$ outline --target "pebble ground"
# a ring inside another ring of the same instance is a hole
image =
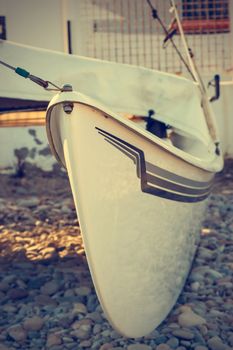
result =
[[[143,350],[183,350],[187,349],[202,350],[233,350],[233,160],[227,160],[224,172],[218,175],[217,179],[202,228],[200,245],[187,282],[175,306],[165,321],[148,336],[138,339],[126,339],[113,330],[105,318],[97,299],[88,268],[77,219],[66,174],[59,171],[44,173],[34,168],[26,167],[26,176],[21,178],[0,174],[0,350],[28,349],[37,350],[80,350],[85,349],[108,350],[112,349]]]

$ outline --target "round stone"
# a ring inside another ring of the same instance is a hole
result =
[[[113,349],[113,347],[111,343],[106,343],[102,345],[101,346],[99,349],[100,350],[109,350]]]
[[[173,337],[169,339],[166,344],[170,346],[172,349],[176,349],[179,345],[179,340],[175,337]]]
[[[17,311],[17,307],[15,305],[11,304],[5,304],[2,308],[2,310],[8,313],[16,313]]]
[[[100,324],[96,324],[95,326],[94,324],[93,331],[94,336],[95,335],[101,332],[102,328]]]
[[[59,285],[56,281],[52,280],[44,284],[41,288],[41,293],[47,295],[51,296],[52,295],[56,293],[59,289]]]
[[[171,350],[171,347],[167,344],[163,343],[165,344],[159,344],[156,348],[156,350]]]
[[[86,317],[92,320],[96,323],[101,323],[103,322],[103,318],[100,312],[91,312],[93,313],[88,313]]]
[[[181,327],[191,327],[201,325],[206,323],[206,320],[192,311],[188,311],[181,313],[178,317],[178,322]]]
[[[212,350],[225,350],[227,349],[227,345],[223,343],[221,339],[217,336],[215,336],[211,338],[207,341],[208,347]]]
[[[1,283],[0,281],[0,291],[4,292],[8,291],[9,287],[9,284],[6,282],[2,281]]]
[[[37,305],[42,306],[47,306],[51,305],[52,306],[56,306],[57,304],[56,300],[52,299],[50,296],[42,294],[39,294],[39,295],[35,297],[35,301]]]
[[[143,344],[142,344],[136,343],[138,344],[132,344],[127,347],[127,350],[152,350],[151,346]]]
[[[19,300],[24,298],[28,296],[28,291],[20,288],[15,288],[10,290],[9,290],[8,294],[7,294],[10,299],[15,300]]]
[[[77,330],[70,332],[70,336],[71,335],[79,339],[88,339],[90,335],[90,330],[81,329],[77,329]]]
[[[81,348],[85,348],[90,349],[92,345],[92,342],[89,340],[85,340],[81,341],[79,345],[80,345]]]
[[[87,309],[85,305],[81,303],[75,303],[72,310],[72,314],[74,315],[78,314],[82,313],[80,314],[85,314],[87,313]]]
[[[0,343],[0,350],[10,350],[13,348],[10,348],[5,345]]]
[[[87,296],[91,294],[91,288],[84,286],[82,287],[80,287],[75,289],[75,293],[79,296]]]
[[[204,346],[199,345],[195,347],[194,350],[208,350],[208,348]]]
[[[28,207],[26,208],[31,208],[35,207],[39,205],[39,199],[36,197],[32,197],[30,198],[20,199],[18,203],[19,206]]]
[[[195,283],[194,281],[191,285],[191,290],[195,292],[197,292],[198,291],[200,287],[200,284],[197,280]]]
[[[50,333],[52,334],[48,334],[46,344],[47,348],[49,348],[56,345],[60,345],[62,342],[62,340],[59,334],[54,334]]]
[[[27,336],[26,330],[20,325],[14,325],[8,329],[8,332],[9,336],[17,342],[21,342],[26,340]]]
[[[229,341],[230,346],[232,346],[233,348],[233,332],[229,337],[228,341]]]
[[[44,320],[40,317],[39,316],[35,316],[30,318],[29,318],[25,320],[23,324],[24,328],[25,329],[29,331],[40,331],[42,328],[44,324]]]
[[[174,330],[172,333],[175,337],[186,340],[190,340],[194,338],[194,334],[191,332],[187,330],[181,329],[176,329],[178,330]]]

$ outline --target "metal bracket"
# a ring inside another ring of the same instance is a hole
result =
[[[73,110],[74,105],[71,101],[67,101],[63,103],[63,109],[66,114],[71,114]],[[72,92],[73,90],[71,85],[70,84],[67,84],[63,85],[63,86],[61,91],[64,92]]]
[[[6,32],[6,17],[4,16],[0,16],[0,38],[1,40],[5,40],[7,39]]]
[[[210,98],[210,102],[213,102],[219,99],[220,95],[220,75],[216,74],[218,75],[215,75],[213,79],[208,83],[208,87],[210,87],[211,86],[215,88],[215,95]]]

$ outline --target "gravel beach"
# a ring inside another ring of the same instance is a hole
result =
[[[20,178],[12,175],[0,174],[0,181],[0,350],[28,349],[39,350],[78,350],[87,349],[108,350],[112,349],[143,350],[183,350],[187,349],[202,350],[233,350],[233,159],[227,159],[224,171],[217,176],[202,229],[200,245],[188,279],[176,304],[165,321],[148,336],[138,339],[126,339],[115,332],[105,318],[97,299],[88,268],[67,175],[58,169],[48,173],[43,172],[33,167],[25,166],[26,175]]]

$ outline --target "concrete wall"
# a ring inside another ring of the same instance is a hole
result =
[[[48,144],[45,129],[45,127],[41,126],[33,126],[29,127],[18,127],[0,128],[0,172],[15,173],[17,172],[19,164],[18,163],[28,162],[34,164],[38,166],[45,171],[49,171],[52,170],[53,166],[56,162],[55,158],[51,154]]]
[[[60,51],[64,51],[64,44],[62,20],[63,19],[61,1],[59,0],[0,0],[0,15],[6,16],[7,40],[13,41],[24,44],[49,49]]]
[[[219,128],[220,136],[221,141],[224,153],[228,156],[233,157],[233,84],[229,86],[221,86],[221,98],[217,101],[213,103],[213,106]]]

